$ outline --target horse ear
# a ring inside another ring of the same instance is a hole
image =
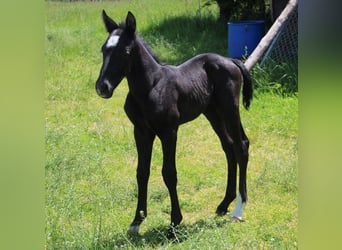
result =
[[[126,29],[132,33],[135,33],[136,27],[136,20],[133,14],[129,11],[128,12],[126,19]]]
[[[118,28],[118,26],[115,21],[110,18],[106,13],[104,9],[102,12],[102,18],[106,28],[107,32],[110,33],[114,30]]]

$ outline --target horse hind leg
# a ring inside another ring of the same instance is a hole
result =
[[[216,113],[224,125],[225,131],[220,133],[226,134],[224,138],[229,138],[229,143],[223,144],[228,160],[228,173],[228,180],[226,196],[222,203],[220,204],[219,208],[223,208],[231,202],[231,198],[236,196],[236,188],[237,162],[239,166],[239,190],[237,203],[232,215],[242,221],[242,213],[247,201],[247,189],[246,180],[248,157],[248,150],[249,144],[248,139],[243,130],[241,123],[239,109],[239,100],[241,84],[233,78],[226,72],[232,72],[228,64],[226,66],[222,66],[220,73],[223,74],[211,74],[211,78],[215,85],[215,91],[214,95],[215,101],[215,107]]]
[[[228,137],[232,139],[232,146],[229,147],[229,152],[234,151],[230,154],[235,156],[235,160],[239,166],[239,188],[238,197],[235,209],[232,213],[232,218],[242,220],[243,211],[248,199],[247,196],[247,172],[248,156],[249,142],[247,137],[243,129],[240,118],[239,110],[239,106],[231,102],[223,102],[225,109],[221,109],[222,111],[222,115]],[[236,185],[236,166],[234,170],[235,177],[234,179]],[[234,190],[230,190],[230,192],[236,192],[236,188],[235,186]],[[231,168],[228,169],[231,170]],[[233,189],[233,187],[230,188]]]
[[[224,215],[228,212],[228,208],[230,204],[236,197],[236,189],[237,167],[237,163],[234,152],[233,143],[227,132],[225,125],[223,121],[218,114],[214,108],[209,108],[204,114],[207,118],[220,140],[222,148],[225,153],[226,157],[228,170],[227,177],[227,181],[226,192],[224,198],[217,208],[215,213],[219,215]]]
[[[224,198],[217,208],[216,213],[219,215],[224,215],[228,212],[228,208],[231,203],[236,197],[237,174],[237,162],[234,153],[232,145],[225,142],[222,146],[225,152],[228,164],[228,171],[227,184],[225,196]]]
[[[239,189],[237,201],[236,206],[233,212],[232,213],[232,218],[237,220],[242,221],[242,216],[244,208],[246,205],[248,200],[247,193],[247,167],[249,155],[248,153],[249,145],[249,141],[243,130],[241,123],[240,121],[240,134],[241,136],[239,140],[237,136],[235,143],[234,141],[234,149],[237,161],[238,161],[239,167]]]

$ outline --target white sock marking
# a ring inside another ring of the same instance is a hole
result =
[[[128,233],[131,234],[138,234],[139,232],[139,225],[131,225],[128,230]]]
[[[241,194],[239,192],[238,194],[236,206],[233,212],[232,213],[232,217],[239,218],[237,219],[242,220],[242,216],[243,210],[246,204],[246,202],[242,202]]]

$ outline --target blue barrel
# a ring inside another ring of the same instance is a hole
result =
[[[256,47],[264,35],[265,33],[265,24],[264,20],[249,20],[245,21],[228,22],[228,52],[229,57],[238,58],[246,57],[250,55]]]

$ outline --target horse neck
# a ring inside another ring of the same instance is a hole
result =
[[[137,39],[136,45],[131,53],[133,58],[130,71],[127,76],[130,91],[133,95],[137,96],[145,96],[150,90],[153,86],[154,78],[154,73],[158,71],[160,67],[160,65],[153,57],[144,45]]]

